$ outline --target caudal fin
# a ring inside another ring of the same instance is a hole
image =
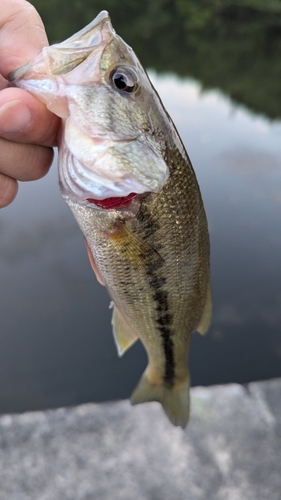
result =
[[[176,426],[180,426],[184,429],[186,427],[189,417],[189,382],[188,378],[184,382],[176,384],[173,388],[168,388],[163,385],[152,386],[149,381],[145,371],[131,397],[131,405],[152,401],[157,401],[161,403],[166,414],[172,423]]]

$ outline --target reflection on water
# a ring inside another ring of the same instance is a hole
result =
[[[92,20],[100,10],[107,9],[112,17],[113,24],[119,35],[131,45],[145,67],[153,68],[161,73],[172,72],[185,77],[193,77],[202,82],[205,88],[220,88],[236,102],[243,103],[256,112],[263,113],[273,119],[281,117],[281,62],[280,58],[281,42],[281,0],[264,1],[260,0],[147,0],[129,2],[125,0],[86,0],[80,1],[68,0],[66,9],[66,0],[31,0],[42,16],[51,42],[60,41],[76,32]]]
[[[244,382],[281,375],[281,341],[280,332],[281,310],[281,235],[280,231],[281,205],[281,148],[280,139],[281,125],[252,114],[242,107],[237,108],[218,92],[202,92],[199,84],[191,80],[182,80],[170,75],[160,77],[151,72],[151,78],[176,124],[194,165],[201,188],[210,226],[212,283],[214,300],[214,317],[209,333],[203,339],[198,333],[193,336],[190,358],[192,385],[232,382]],[[82,236],[76,223],[58,192],[56,167],[47,177],[35,183],[22,184],[18,198],[11,206],[1,211],[0,274],[1,279],[0,324],[0,412],[15,411],[128,397],[146,365],[146,354],[138,342],[120,360],[117,356],[111,332],[109,302],[106,290],[97,283],[89,265]]]

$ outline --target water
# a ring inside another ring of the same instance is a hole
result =
[[[218,90],[203,91],[199,80],[151,71],[150,75],[177,127],[193,163],[202,193],[209,223],[211,242],[211,262],[214,311],[212,323],[207,336],[193,335],[190,356],[192,385],[250,381],[281,376],[281,339],[280,332],[281,310],[281,235],[280,231],[281,207],[281,125],[236,103]],[[19,195],[12,205],[1,211],[0,226],[0,412],[20,411],[129,397],[146,365],[146,355],[140,343],[135,344],[120,360],[117,355],[111,332],[111,314],[107,292],[95,279],[87,258],[82,235],[75,221],[59,194],[55,164],[49,175],[40,181],[20,185]]]
[[[189,80],[180,80],[174,76],[158,76],[151,72],[152,80],[177,125],[194,165],[200,185],[209,221],[212,253],[211,261],[214,302],[214,316],[208,335],[203,338],[197,334],[193,336],[190,359],[192,381],[194,385],[237,381],[244,382],[280,375],[281,342],[279,332],[281,315],[280,262],[281,238],[278,229],[280,225],[281,181],[280,161],[281,153],[280,136],[281,124],[274,124],[241,108],[234,108],[230,101],[217,91],[201,93],[199,84]],[[117,356],[111,333],[109,299],[104,288],[97,283],[88,263],[83,240],[75,221],[60,196],[57,185],[56,165],[44,180],[21,185],[19,194],[15,202],[1,213],[0,274],[1,278],[0,341],[0,411],[15,411],[128,397],[146,364],[146,356],[140,344],[136,344],[120,360]]]

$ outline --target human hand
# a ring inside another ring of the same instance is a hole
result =
[[[43,23],[35,8],[25,0],[1,0],[0,21],[0,169],[0,209],[11,203],[17,194],[18,186],[17,180],[24,181],[39,179],[46,174],[52,162],[53,156],[52,146],[56,146],[60,123],[59,118],[47,110],[46,106],[24,90],[9,87],[7,77],[10,72],[34,59],[48,43]]]

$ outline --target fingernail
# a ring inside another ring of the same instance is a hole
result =
[[[29,125],[31,121],[31,113],[29,109],[25,104],[18,100],[13,100],[0,107],[0,134],[2,135],[14,133],[18,133],[24,131]]]

